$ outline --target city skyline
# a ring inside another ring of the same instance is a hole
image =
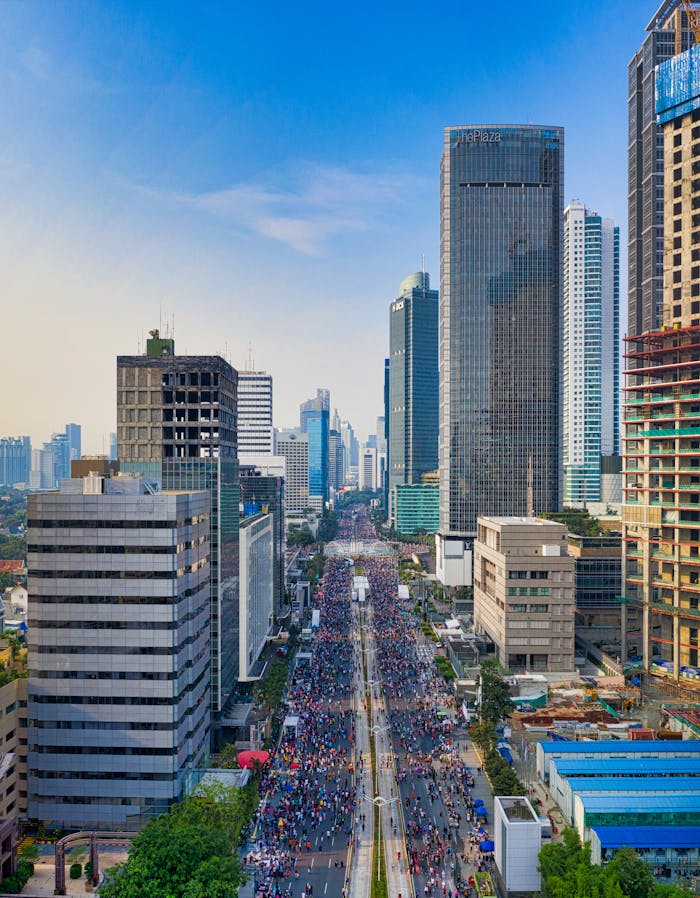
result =
[[[556,122],[568,133],[565,201],[580,195],[622,223],[626,221],[626,65],[639,45],[648,11],[628,2],[609,6],[519,8],[497,44],[479,44],[462,53],[461,32],[491,27],[485,10],[446,7],[454,28],[388,8],[373,11],[371,29],[356,9],[341,32],[323,17],[299,16],[280,6],[274,31],[255,10],[217,10],[198,18],[190,4],[132,9],[83,4],[5,4],[0,43],[6,63],[0,74],[0,108],[10,136],[0,161],[1,216],[8,238],[2,250],[6,324],[11,334],[33,333],[34,365],[24,366],[31,406],[4,405],[0,429],[4,434],[29,434],[35,442],[67,419],[85,422],[84,452],[107,452],[114,421],[112,405],[98,400],[115,389],[112,358],[120,352],[137,352],[149,328],[173,319],[181,353],[223,354],[239,370],[252,342],[256,364],[276,381],[275,425],[292,426],[299,401],[323,382],[364,439],[382,409],[381,378],[387,331],[385,301],[406,271],[416,270],[425,251],[427,270],[438,271],[438,175],[442,128],[466,121]],[[400,62],[405,47],[417,38],[442,50],[408,71]],[[314,357],[299,359],[299,340],[290,339],[289,308],[294,309]],[[337,362],[337,337],[357,355],[352,378]],[[17,369],[25,357],[21,340],[6,346],[7,364]],[[60,369],[63,388],[58,396],[41,388]],[[231,55],[228,38],[241,31],[247,40]],[[580,80],[580,56],[596,60]],[[328,52],[339,41],[354,53]],[[362,59],[373,57],[371,76]],[[410,128],[411,141],[396,140]]]

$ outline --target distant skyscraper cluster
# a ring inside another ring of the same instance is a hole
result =
[[[0,486],[17,486],[21,488],[34,490],[55,489],[62,479],[70,477],[70,461],[81,458],[81,425],[69,422],[62,433],[54,433],[49,441],[45,442],[41,449],[32,449],[29,436],[0,438]]]

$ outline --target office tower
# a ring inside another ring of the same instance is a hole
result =
[[[32,450],[31,456],[32,460],[30,473],[29,486],[31,490],[50,489],[55,489],[53,453],[50,448],[50,444],[44,443],[42,449],[38,449]]]
[[[355,434],[353,427],[349,421],[342,421],[340,430],[343,443],[346,449],[346,458],[347,470],[354,469],[356,473],[359,460],[359,442]]]
[[[74,423],[68,423],[65,428],[65,432],[67,437],[69,446],[70,460],[78,460],[81,456],[81,425]]]
[[[300,514],[310,507],[309,494],[309,435],[298,429],[283,429],[275,431],[275,454],[285,457],[285,512],[287,516]]]
[[[236,437],[237,419],[237,372],[220,356],[177,356],[173,339],[163,339],[155,329],[147,343],[145,356],[117,356],[117,415],[118,453],[121,469],[141,474],[161,484],[164,489],[209,490],[211,498],[210,536],[211,554],[211,677],[212,739],[216,745],[227,703],[237,696],[239,632],[239,484]]]
[[[659,63],[688,48],[694,41],[679,0],[664,0],[646,28],[646,38],[628,64],[628,323],[627,331],[631,336],[657,330],[662,325],[661,314],[663,291],[663,258],[664,242],[663,213],[664,186],[663,171],[663,136],[655,116],[655,68]]]
[[[440,404],[440,531],[437,542],[438,575],[446,585],[462,585],[469,572],[469,541],[476,531],[476,516],[521,514],[559,508],[560,444],[560,366],[561,250],[564,129],[531,125],[472,125],[446,129],[441,176]],[[456,559],[456,582],[445,570],[446,559]]]
[[[82,479],[63,480],[58,491],[28,497],[28,585],[32,598],[28,611],[32,642],[29,658],[29,746],[28,767],[29,817],[63,829],[135,830],[187,793],[195,769],[204,766],[208,755],[209,719],[209,496],[207,492],[157,492],[152,483],[137,477],[92,475]]]
[[[700,663],[700,430],[697,424],[700,411],[700,273],[696,208],[700,207],[700,180],[694,177],[700,154],[700,87],[696,73],[700,64],[700,45],[658,65],[656,85],[656,110],[663,137],[664,231],[662,328],[626,338],[627,357],[624,453],[625,457],[623,525],[624,561],[623,651],[642,655],[646,670],[657,670],[697,692]],[[641,612],[641,630],[637,617]]]
[[[270,513],[273,518],[273,558],[274,562],[273,583],[273,606],[275,617],[282,617],[285,597],[285,460],[280,456],[264,454],[259,456],[239,456],[240,472],[241,498],[245,514]]]
[[[383,399],[384,405],[384,440],[386,455],[386,469],[383,487],[382,508],[384,516],[388,519],[389,507],[389,467],[390,449],[389,440],[390,418],[390,359],[385,357],[384,364]]]
[[[394,513],[396,530],[402,534],[435,534],[439,527],[439,478],[436,476],[433,483],[429,474],[423,476],[421,484],[398,484],[393,487],[392,506]]]
[[[117,436],[116,432],[109,433],[109,460],[117,460],[118,456],[118,449]]]
[[[309,506],[320,513],[328,500],[328,450],[330,410],[330,396],[328,390],[318,389],[316,397],[308,400],[300,405],[300,429],[308,435],[309,471]]]
[[[329,487],[337,494],[345,483],[345,447],[343,444],[341,435],[339,431],[332,428],[329,432]]]
[[[240,519],[240,559],[239,668],[238,677],[240,682],[259,681],[261,672],[259,662],[270,635],[274,617],[274,523],[272,514],[259,511]]]
[[[621,605],[619,599],[621,590],[622,548],[621,534],[586,536],[570,533],[568,537],[568,552],[575,560],[575,622],[577,635],[613,656],[620,655]]]
[[[572,202],[565,209],[564,220],[563,394],[563,435],[564,503],[567,507],[602,501],[602,456],[619,455],[619,230],[610,219],[604,219],[580,202]]]
[[[429,273],[422,271],[409,276],[400,283],[399,298],[390,305],[389,422],[389,437],[390,455],[388,461],[389,495],[393,495],[393,487],[402,484],[421,484],[421,475],[438,467],[439,392],[438,387],[438,291],[430,289]],[[395,507],[389,510],[389,522],[396,524]]]
[[[238,371],[238,452],[250,454],[273,454],[272,392],[272,375],[259,371]]]
[[[29,486],[32,457],[31,442],[28,436],[0,438],[0,486],[13,486],[20,483]]]
[[[567,527],[562,523],[527,517],[480,517],[477,523],[477,538],[474,544],[474,626],[477,633],[487,634],[495,643],[499,662],[512,673],[574,671],[574,612],[575,608],[574,559],[567,551]]]
[[[359,490],[366,490],[377,491],[377,452],[376,447],[366,446],[360,451],[360,463],[358,473],[358,486]]]
[[[61,480],[70,477],[70,462],[71,460],[69,438],[65,432],[53,434],[49,443],[44,445],[44,450],[48,450],[51,454],[53,467],[52,480],[50,487],[52,489],[58,486]]]

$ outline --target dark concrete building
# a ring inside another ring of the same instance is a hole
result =
[[[117,356],[117,420],[118,454],[121,470],[140,473],[157,482],[166,490],[208,490],[211,498],[211,682],[212,728],[215,743],[219,716],[228,702],[236,698],[239,666],[239,516],[240,490],[237,455],[237,371],[220,356],[177,356],[173,339],[161,338],[158,331],[152,331],[144,356]]]

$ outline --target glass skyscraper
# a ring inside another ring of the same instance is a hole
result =
[[[477,515],[517,515],[559,508],[560,486],[560,332],[564,133],[560,127],[471,125],[446,128],[441,170],[440,405],[440,528],[444,538],[474,535]]]
[[[330,410],[330,395],[328,390],[318,389],[316,398],[308,400],[300,405],[300,422],[301,430],[308,434],[309,494],[309,505],[317,511],[322,511],[328,499]]]
[[[393,487],[405,484],[420,484],[422,474],[437,470],[438,463],[438,291],[430,289],[429,273],[422,271],[409,276],[400,284],[400,296],[390,306],[389,424],[389,500],[392,505]],[[391,507],[390,520],[396,525],[396,509]]]

